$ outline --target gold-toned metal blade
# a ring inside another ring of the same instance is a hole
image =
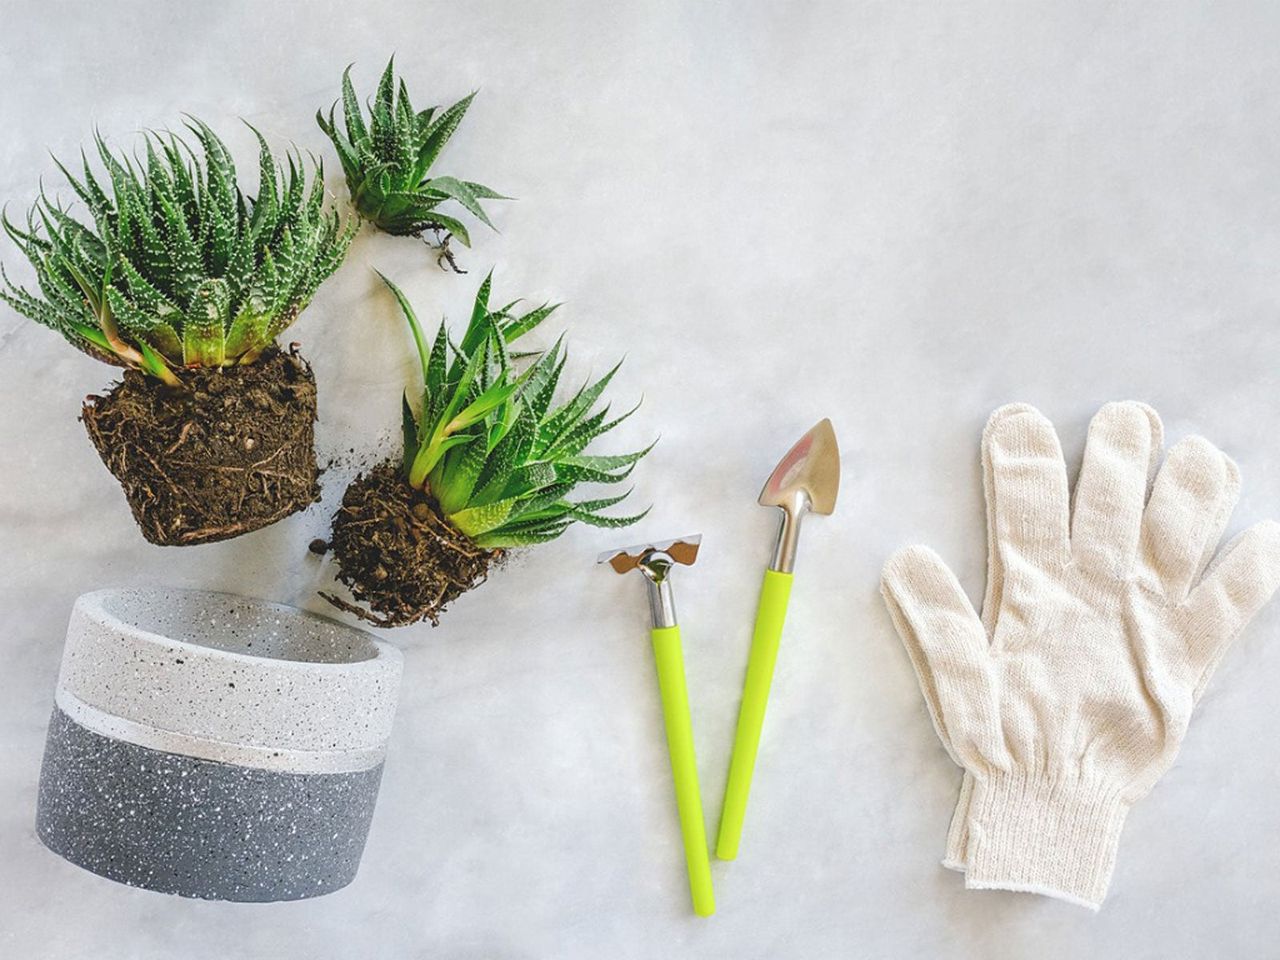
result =
[[[624,573],[637,568],[645,557],[654,553],[663,553],[676,563],[684,565],[693,565],[696,559],[702,535],[697,534],[666,541],[638,545],[618,550],[606,551],[598,556],[597,563],[608,563],[618,573]]]
[[[833,513],[838,495],[840,476],[840,455],[836,436],[830,419],[823,419],[807,432],[784,456],[768,479],[759,497],[760,505],[786,507],[794,504],[800,494],[807,498],[809,509],[816,513],[826,515]]]

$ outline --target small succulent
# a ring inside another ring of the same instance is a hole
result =
[[[471,103],[474,93],[443,110],[435,106],[415,113],[403,78],[396,85],[392,58],[386,66],[371,104],[367,123],[350,78],[350,66],[343,74],[341,99],[345,132],[336,121],[336,101],[327,116],[317,111],[316,121],[333,143],[343,168],[354,206],[360,215],[388,234],[420,236],[426,229],[454,236],[465,246],[471,246],[467,227],[455,216],[440,212],[439,206],[453,200],[487,226],[493,226],[480,201],[490,199],[510,199],[481,184],[445,176],[429,176],[430,168],[456,130]]]
[[[608,405],[595,409],[618,366],[553,407],[553,399],[567,357],[561,340],[542,354],[513,354],[508,345],[546,319],[557,307],[546,304],[520,315],[512,311],[516,304],[490,309],[491,277],[480,286],[468,326],[460,343],[453,344],[442,323],[430,346],[409,301],[395,284],[383,276],[409,322],[419,354],[425,387],[420,413],[415,414],[406,393],[403,404],[404,470],[410,485],[430,493],[447,522],[481,548],[494,549],[529,545],[553,540],[575,521],[602,527],[621,527],[638,521],[644,514],[617,517],[601,513],[629,494],[572,502],[568,496],[583,483],[615,484],[623,481],[651,447],[617,456],[586,455],[583,451],[591,441],[615,428],[636,409],[610,420]],[[522,373],[514,369],[520,360],[530,361]]]
[[[344,226],[336,212],[325,209],[322,170],[317,161],[309,186],[302,157],[288,156],[287,169],[277,163],[261,134],[258,195],[248,198],[238,185],[235,166],[224,143],[202,122],[191,118],[186,125],[200,145],[202,158],[177,134],[148,133],[145,160],[113,153],[99,136],[95,144],[108,181],[104,189],[82,153],[83,180],[57,164],[91,217],[83,223],[42,192],[21,229],[3,217],[4,229],[35,267],[38,295],[5,279],[0,298],[26,317],[54,329],[81,350],[108,363],[134,368],[173,385],[180,382],[174,368],[227,366],[253,362],[310,301],[319,285],[342,263],[355,229],[354,221]]]

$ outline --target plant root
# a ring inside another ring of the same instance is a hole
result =
[[[334,519],[329,545],[338,564],[337,579],[351,589],[354,603],[328,593],[320,593],[329,603],[378,627],[397,627],[428,620],[435,626],[446,606],[485,581],[493,565],[502,559],[504,551],[483,549],[443,520],[436,503],[424,493],[409,486],[398,463],[388,461],[357,477],[348,488]]]
[[[105,465],[120,482],[140,530],[149,542],[159,545],[191,545],[228,539],[266,526],[308,506],[319,498],[318,471],[313,446],[317,391],[311,369],[298,355],[273,349],[255,363],[225,368],[198,368],[185,371],[180,388],[170,387],[133,369],[125,372],[123,380],[104,396],[86,397],[81,418]]]

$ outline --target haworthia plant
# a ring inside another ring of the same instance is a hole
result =
[[[200,147],[199,154],[183,136],[149,132],[144,158],[115,154],[99,136],[94,139],[104,174],[96,174],[83,153],[81,177],[57,164],[90,216],[84,223],[42,192],[28,215],[24,230],[3,217],[3,227],[35,267],[38,294],[5,280],[0,298],[26,317],[55,329],[76,347],[106,362],[133,367],[173,384],[179,382],[174,368],[252,363],[299,314],[321,283],[342,263],[356,227],[325,206],[322,169],[317,161],[308,184],[307,163],[290,153],[285,166],[277,163],[261,134],[254,130],[259,143],[259,182],[257,196],[247,197],[238,183],[235,165],[225,145],[205,123],[191,118],[186,125]]]
[[[555,539],[575,520],[600,527],[621,527],[635,522],[645,515],[611,516],[601,512],[623,501],[629,493],[596,499],[570,500],[573,490],[583,483],[620,484],[652,446],[630,453],[608,456],[585,454],[588,444],[626,420],[636,408],[610,420],[608,405],[597,405],[618,368],[583,386],[561,403],[553,403],[566,359],[562,339],[542,353],[513,354],[509,344],[544,321],[557,307],[546,304],[523,313],[515,313],[516,302],[493,310],[489,305],[491,277],[486,278],[477,294],[469,323],[460,344],[451,341],[443,321],[430,344],[404,292],[384,276],[411,328],[420,359],[424,388],[420,409],[416,413],[406,392],[403,403],[404,471],[410,484],[431,493],[449,523],[486,549],[531,545]]]
[[[475,93],[442,110],[437,106],[415,112],[403,79],[395,80],[393,59],[388,61],[368,110],[367,120],[350,78],[350,67],[344,72],[342,82],[342,126],[336,120],[337,101],[326,116],[317,111],[317,123],[333,143],[340,160],[356,211],[383,231],[397,235],[417,235],[429,229],[446,231],[468,247],[471,239],[464,222],[438,207],[452,200],[487,226],[493,226],[480,201],[508,198],[481,184],[448,176],[431,176],[429,171],[463,119]]]

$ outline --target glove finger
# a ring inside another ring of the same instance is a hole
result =
[[[990,585],[985,609],[998,607],[1010,594],[1010,581],[1029,566],[1040,569],[1055,569],[1069,561],[1069,507],[1066,469],[1059,441],[1051,423],[1036,409],[1022,403],[998,409],[992,415],[983,436],[984,477],[988,504],[989,539],[995,543],[993,552],[998,558],[998,587]],[[994,629],[994,616],[988,615],[988,629]]]
[[[897,630],[909,654],[939,739],[958,765],[974,757],[974,745],[988,742],[995,716],[994,681],[987,637],[979,618],[954,575],[937,554],[925,547],[909,547],[898,552],[887,562],[882,575],[881,590]]]
[[[1187,667],[1194,686],[1194,698],[1198,699],[1227,647],[1269,600],[1280,586],[1280,522],[1265,521],[1250,528],[1234,540],[1202,581],[1192,592],[1187,602],[1190,618],[1187,646]]]
[[[1171,600],[1179,602],[1186,597],[1215,551],[1239,495],[1240,477],[1234,462],[1205,439],[1193,435],[1174,445],[1159,472],[1143,519],[1142,542],[1142,575]]]
[[[988,574],[981,614],[982,622],[989,637],[994,635],[1000,600],[1004,584],[1004,569],[1000,545],[997,535],[995,509],[994,477],[988,438],[992,434],[997,423],[1005,418],[1024,413],[1039,415],[1035,407],[1024,403],[1010,403],[999,408],[991,414],[984,429],[981,450],[984,495],[987,509],[987,534]]]
[[[1106,403],[1091,421],[1075,496],[1071,530],[1071,548],[1075,559],[1089,561],[1123,576],[1131,570],[1138,548],[1147,494],[1161,448],[1163,432],[1161,421],[1155,411],[1145,404],[1134,402]]]

